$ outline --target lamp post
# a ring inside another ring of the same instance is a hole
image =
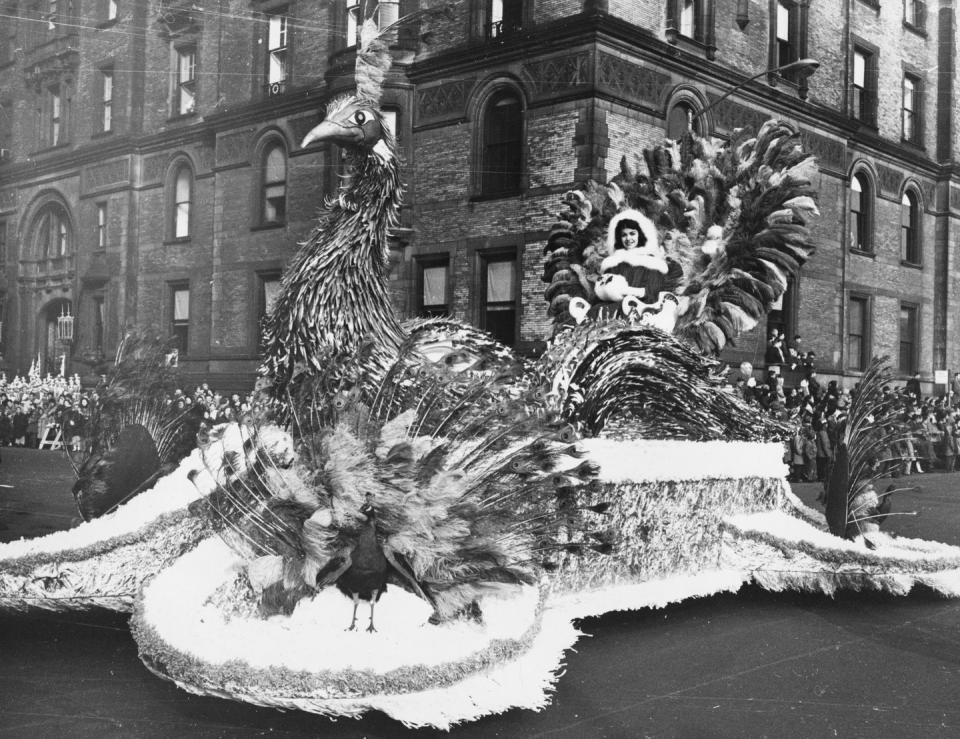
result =
[[[711,110],[718,104],[743,88],[752,81],[766,75],[787,72],[801,72],[805,77],[814,73],[820,65],[819,61],[811,58],[803,58],[775,68],[765,69],[745,79],[728,90],[708,105],[692,116],[691,122],[698,119]]]

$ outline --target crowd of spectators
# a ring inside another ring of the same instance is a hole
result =
[[[736,389],[748,403],[757,404],[779,419],[795,421],[796,431],[786,445],[785,462],[789,465],[791,481],[823,481],[834,458],[843,424],[858,387],[841,388],[835,379],[823,384],[817,374],[815,352],[802,350],[801,337],[797,335],[789,345],[780,330],[770,332],[765,358],[767,367],[765,380],[757,382],[751,371],[742,371],[736,379]],[[923,396],[918,372],[900,386],[884,386],[882,392],[894,406],[904,441],[885,451],[877,463],[883,465],[892,477],[936,470],[952,471],[960,468],[960,371],[945,394],[939,397]]]
[[[83,451],[91,408],[97,399],[95,389],[83,389],[79,376],[68,377],[48,375],[42,378],[37,372],[24,377],[18,376],[9,381],[5,374],[0,375],[0,446],[14,446],[31,448],[57,446],[43,443],[56,441],[73,451]],[[252,393],[244,396],[238,393],[226,396],[211,389],[207,382],[197,385],[193,392],[177,389],[168,395],[166,402],[173,412],[192,412],[202,416],[203,422],[209,426],[234,420],[244,420],[253,412],[256,401]]]

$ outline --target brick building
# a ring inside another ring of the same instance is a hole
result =
[[[405,159],[406,205],[394,243],[393,295],[403,313],[451,313],[489,329],[524,350],[536,350],[549,331],[541,281],[542,249],[562,192],[586,178],[606,180],[643,148],[689,125],[718,137],[777,115],[796,124],[821,163],[817,253],[772,320],[817,353],[822,375],[854,378],[871,354],[890,354],[904,375],[918,369],[928,383],[936,369],[960,369],[958,273],[951,255],[960,213],[960,178],[956,169],[956,3],[786,0],[459,0],[449,13],[400,26],[383,103]],[[258,323],[285,263],[308,232],[321,198],[335,189],[340,159],[335,149],[298,151],[300,137],[320,119],[326,99],[351,85],[358,0],[219,0],[203,5],[186,0],[0,0],[0,295],[4,368],[22,373],[38,355],[52,367],[67,353],[72,372],[113,351],[127,325],[149,326],[180,336],[184,369],[228,387],[248,387],[258,362]],[[765,331],[742,338],[727,359],[762,365]],[[418,9],[417,0],[380,3],[381,25]],[[821,63],[814,75],[765,71],[811,56]],[[72,342],[61,340],[58,317],[75,316]]]

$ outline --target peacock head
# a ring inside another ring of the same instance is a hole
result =
[[[375,103],[352,95],[348,95],[332,100],[328,107],[325,119],[308,133],[302,141],[301,147],[305,148],[316,143],[330,142],[359,153],[377,152],[381,157],[393,157],[393,136],[386,126],[384,116]]]

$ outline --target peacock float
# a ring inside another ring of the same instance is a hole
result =
[[[386,240],[403,196],[394,144],[379,109],[380,87],[391,59],[376,25],[365,22],[357,57],[356,92],[330,101],[324,120],[302,143],[335,142],[347,153],[352,172],[285,273],[280,295],[264,329],[265,353],[260,390],[275,401],[276,413],[253,424],[219,427],[174,469],[110,512],[76,528],[105,526],[168,556],[147,575],[131,558],[112,559],[97,530],[65,558],[45,539],[0,547],[0,604],[23,608],[35,588],[44,588],[43,604],[133,606],[132,630],[147,669],[191,692],[336,716],[380,710],[411,726],[442,727],[517,707],[545,707],[566,651],[579,638],[573,620],[614,610],[659,607],[756,583],[773,590],[880,589],[903,595],[920,582],[948,596],[960,595],[960,548],[890,536],[881,531],[871,463],[883,440],[883,410],[872,388],[885,379],[883,363],[874,365],[854,404],[828,495],[827,517],[801,504],[786,484],[781,442],[790,429],[724,390],[717,353],[760,321],[812,253],[806,222],[815,214],[814,165],[791,126],[773,121],[720,145],[693,135],[655,147],[607,184],[588,183],[564,196],[545,251],[543,279],[555,333],[539,359],[523,359],[477,330],[447,319],[401,323],[388,304]],[[136,506],[160,506],[169,507],[136,528],[121,518]],[[95,582],[71,578],[74,571],[93,559],[109,576]]]

